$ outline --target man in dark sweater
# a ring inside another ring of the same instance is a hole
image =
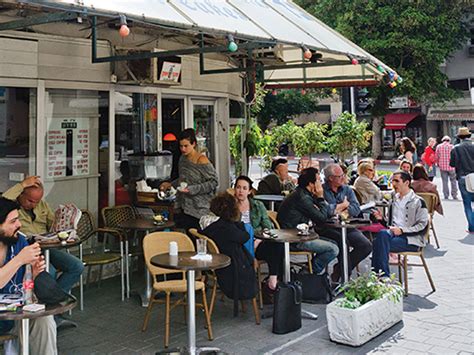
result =
[[[472,205],[474,201],[474,193],[467,191],[466,184],[466,176],[470,174],[474,173],[474,145],[471,139],[471,131],[466,127],[459,128],[457,137],[460,139],[460,143],[456,145],[451,152],[450,161],[450,166],[455,168],[457,178],[463,202],[466,218],[468,222],[468,231],[470,234],[474,234],[474,213]]]

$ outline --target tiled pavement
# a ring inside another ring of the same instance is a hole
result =
[[[228,353],[237,354],[347,354],[351,353],[424,354],[474,354],[474,236],[465,234],[465,222],[461,201],[444,201],[445,217],[436,216],[435,224],[442,247],[438,250],[429,245],[425,255],[437,289],[433,294],[422,268],[414,268],[409,271],[410,295],[404,299],[404,321],[400,323],[363,346],[355,348],[334,343],[329,340],[324,305],[304,305],[305,309],[313,311],[319,315],[318,321],[304,319],[302,328],[296,332],[284,335],[274,335],[271,331],[271,319],[264,319],[260,326],[255,325],[249,303],[246,313],[237,318],[232,318],[232,303],[228,300],[224,302],[218,301],[212,319],[215,341],[208,342],[202,314],[197,314],[197,342],[201,345],[217,346]],[[77,329],[67,329],[60,332],[58,338],[60,354],[151,354],[163,348],[163,306],[155,307],[148,330],[141,332],[145,309],[139,306],[138,296],[124,302],[120,302],[119,279],[105,280],[100,290],[93,286],[86,291],[84,312],[75,309],[72,318],[80,324]],[[172,313],[170,347],[186,344],[186,328],[183,309],[175,309]],[[133,282],[135,286],[138,281],[138,275]]]

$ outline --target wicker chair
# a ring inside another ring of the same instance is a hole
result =
[[[427,206],[428,211],[429,215],[429,225],[434,237],[436,244],[437,248],[439,249],[440,247],[436,232],[434,226],[433,217],[435,212],[435,208],[438,202],[438,197],[436,194],[432,193],[419,192],[417,195],[423,198]],[[430,238],[428,235],[428,242],[430,242]]]
[[[162,268],[152,265],[150,261],[152,257],[159,254],[168,253],[169,242],[173,241],[177,242],[179,251],[195,251],[194,246],[191,240],[187,235],[177,232],[155,232],[146,235],[143,241],[143,246],[145,261],[149,271],[153,276],[153,287],[143,325],[142,331],[146,331],[151,313],[153,307],[155,303],[165,303],[166,310],[165,313],[165,330],[164,345],[166,349],[169,344],[169,334],[170,310],[180,305],[185,305],[184,296],[171,305],[170,299],[171,293],[181,293],[186,294],[187,290],[186,280],[184,271],[182,272],[183,278],[178,280],[157,281],[157,276],[173,273],[177,273],[177,270]],[[195,305],[204,309],[209,340],[213,339],[210,313],[208,310],[204,282],[200,281],[195,281],[195,287],[196,291],[201,291],[202,295],[202,304]],[[155,298],[156,292],[164,292],[166,296],[165,301]]]
[[[91,270],[93,266],[99,266],[99,288],[102,277],[103,266],[115,262],[120,261],[121,275],[121,294],[122,302],[124,299],[125,292],[124,267],[124,253],[122,241],[122,234],[113,229],[103,228],[96,228],[91,213],[86,210],[82,210],[82,214],[78,224],[77,234],[83,243],[95,235],[96,238],[92,240],[90,252],[82,253],[82,260],[85,266],[89,266],[87,274],[86,285],[89,284]],[[115,236],[121,244],[120,253],[111,252],[111,251],[107,249],[107,238],[103,238],[102,242],[99,242],[97,237],[105,234]],[[82,306],[82,299],[81,301],[81,308]]]

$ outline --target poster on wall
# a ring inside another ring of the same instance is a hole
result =
[[[89,119],[55,119],[50,125],[47,134],[47,145],[46,174],[48,178],[53,178],[70,176],[89,175]]]

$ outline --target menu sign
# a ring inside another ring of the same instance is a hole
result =
[[[48,178],[52,178],[68,176],[89,175],[89,123],[88,119],[83,119],[79,120],[73,119],[65,119],[63,120],[56,120],[51,123],[47,135],[47,160],[46,174]]]

